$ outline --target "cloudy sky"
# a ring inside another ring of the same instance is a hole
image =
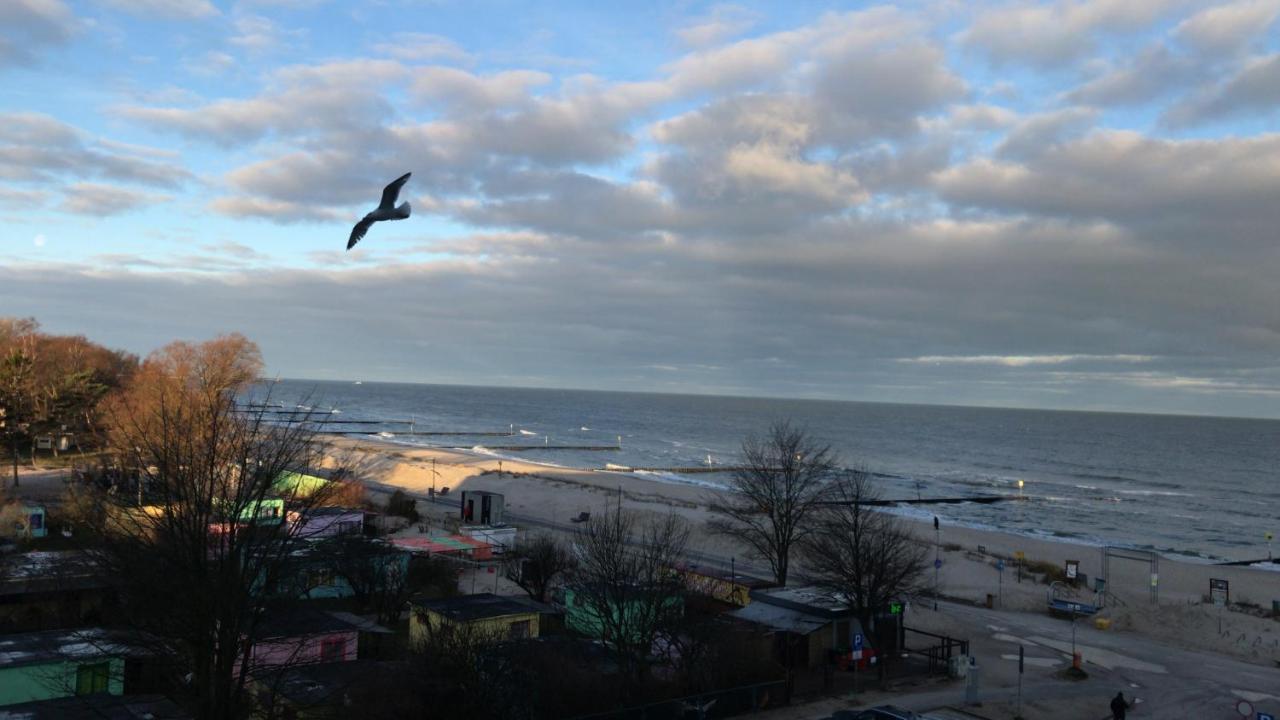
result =
[[[260,342],[273,374],[290,377],[621,389],[1280,417],[1280,0],[1062,0],[1057,2],[745,3],[456,2],[451,0],[4,0],[0,19],[0,314],[37,316],[50,331],[79,333],[137,352],[235,329]],[[410,169],[411,220],[379,224],[354,252],[342,251],[352,223],[374,204],[384,183]]]

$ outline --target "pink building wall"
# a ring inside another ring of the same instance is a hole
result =
[[[257,644],[253,649],[250,666],[255,670],[274,667],[325,662],[351,661],[357,659],[358,639],[358,631],[351,630],[296,638],[279,638],[266,640]],[[330,654],[326,656],[326,648]]]

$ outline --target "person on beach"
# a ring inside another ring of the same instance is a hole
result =
[[[1130,706],[1125,700],[1122,692],[1118,692],[1116,696],[1111,700],[1110,706],[1113,720],[1125,720],[1126,715],[1126,711]]]

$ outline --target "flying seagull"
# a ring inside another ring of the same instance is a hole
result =
[[[347,245],[347,251],[355,246],[366,234],[374,222],[386,220],[400,220],[410,217],[411,208],[408,202],[395,206],[401,188],[410,177],[412,173],[406,173],[389,184],[384,188],[379,206],[354,226]]]

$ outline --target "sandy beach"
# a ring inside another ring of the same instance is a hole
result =
[[[644,513],[676,512],[689,520],[692,528],[692,549],[727,560],[732,557],[743,571],[764,574],[759,562],[748,559],[743,549],[706,532],[707,500],[714,491],[697,485],[662,482],[634,474],[563,468],[494,457],[468,451],[409,447],[365,438],[331,438],[332,454],[357,470],[376,493],[398,488],[421,496],[448,486],[450,496],[461,490],[485,490],[504,493],[509,512],[521,518],[563,525],[581,512],[597,513],[620,498],[625,508]],[[1159,556],[1156,577],[1157,602],[1153,603],[1151,570],[1147,562],[1112,558],[1105,609],[1099,615],[1111,619],[1114,632],[1135,632],[1176,645],[1214,651],[1267,666],[1280,661],[1280,623],[1269,617],[1272,601],[1280,599],[1280,572],[1247,567],[1212,565]],[[938,586],[941,596],[983,604],[991,594],[998,607],[1013,612],[1045,612],[1048,587],[1029,574],[1019,583],[1015,555],[1023,552],[1026,563],[1045,562],[1061,567],[1068,560],[1078,561],[1080,571],[1091,581],[1102,573],[1102,548],[944,524],[940,534]],[[1229,581],[1232,607],[1221,611],[1208,601],[1210,577]],[[934,551],[935,534],[931,523],[904,517],[903,521]],[[446,523],[444,510],[427,518],[434,523]],[[1078,595],[1081,602],[1095,603],[1093,592]],[[1006,562],[1003,574],[996,567],[1000,558]]]

